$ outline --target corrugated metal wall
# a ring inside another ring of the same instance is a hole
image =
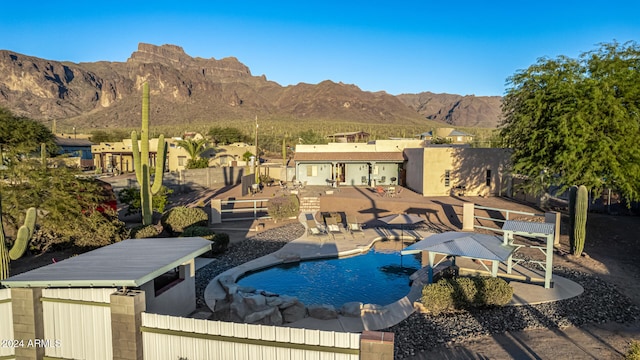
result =
[[[232,359],[269,360],[273,359],[286,360],[355,360],[359,360],[360,333],[341,333],[337,332],[235,323],[184,318],[153,314],[142,313],[144,360],[167,359]]]
[[[110,300],[110,296],[117,289],[92,289],[70,288],[68,289],[43,289],[43,314],[45,339],[52,341],[45,349],[45,356],[79,359],[112,359],[112,346]]]
[[[10,289],[0,289],[0,341],[6,341],[14,338],[13,329],[12,302],[11,304],[11,293]],[[10,344],[2,343],[0,347],[0,357],[7,356],[13,356],[15,352],[14,348]]]

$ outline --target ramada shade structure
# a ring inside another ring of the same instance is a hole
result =
[[[13,287],[137,287],[163,274],[169,270],[189,261],[211,249],[211,241],[198,237],[185,237],[183,238],[154,238],[126,240],[91,251],[62,261],[20,274],[12,276],[1,282],[4,286]]]
[[[429,282],[433,282],[433,268],[438,264],[434,264],[436,254],[456,256],[492,261],[492,276],[497,276],[499,262],[507,261],[509,258],[518,247],[513,245],[504,245],[502,237],[493,235],[484,234],[469,232],[445,232],[438,234],[433,234],[409,246],[401,251],[401,255],[406,255],[418,253],[425,251],[429,252],[429,259],[428,270]]]
[[[379,219],[381,221],[389,225],[401,225],[401,233],[402,231],[401,237],[403,237],[404,225],[411,225],[423,222],[426,220],[418,215],[412,214],[394,214],[392,215],[386,216]]]

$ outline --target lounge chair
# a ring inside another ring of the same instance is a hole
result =
[[[336,234],[341,235],[345,239],[345,235],[340,228],[334,217],[326,217],[325,220],[327,226],[327,230],[329,234],[330,234],[335,238]]]
[[[347,215],[347,229],[355,239],[355,232],[361,234],[364,238],[364,234],[362,226],[358,221],[356,217]]]
[[[327,232],[323,229],[318,227],[318,225],[315,220],[308,220],[306,221],[307,227],[307,231],[309,235],[318,236],[328,236]]]
[[[386,193],[383,187],[381,186],[377,186],[376,188],[376,192],[379,196],[384,197]]]

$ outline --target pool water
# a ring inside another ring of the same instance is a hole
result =
[[[400,256],[400,246],[398,242],[392,241],[377,242],[367,253],[346,258],[335,258],[305,261],[297,263],[280,265],[255,272],[249,273],[236,282],[242,286],[248,286],[282,295],[295,296],[306,305],[319,304],[329,304],[339,308],[345,303],[355,301],[366,303],[382,305],[388,305],[406,296],[410,289],[410,283],[409,276],[421,267],[419,255]],[[389,243],[398,243],[397,250],[389,249]]]

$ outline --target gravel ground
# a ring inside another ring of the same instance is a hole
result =
[[[435,315],[415,313],[395,326],[384,330],[395,333],[395,359],[403,359],[424,351],[442,346],[458,344],[479,336],[530,329],[543,328],[550,329],[584,325],[590,323],[603,323],[612,322],[625,323],[640,320],[640,309],[628,298],[619,292],[615,286],[595,276],[564,267],[554,267],[554,274],[570,279],[582,285],[585,291],[582,295],[570,299],[544,304],[525,306],[509,306],[498,308],[465,310],[454,313]],[[305,230],[301,224],[296,223],[268,230],[246,240],[231,246],[224,254],[220,255],[209,265],[196,272],[196,293],[198,306],[206,306],[203,299],[203,292],[209,282],[217,275],[235,266],[276,251],[289,242],[303,235]],[[522,262],[521,265],[535,267],[533,263]]]
[[[624,323],[637,321],[640,317],[640,309],[628,298],[620,293],[614,286],[595,276],[566,268],[554,267],[554,274],[570,279],[582,285],[585,291],[579,296],[570,299],[544,304],[525,306],[510,306],[488,309],[478,309],[434,316],[429,314],[414,313],[402,322],[383,331],[389,331],[395,333],[395,359],[403,359],[427,350],[432,350],[438,346],[453,345],[479,336],[530,329],[543,328],[551,329],[572,326],[578,327],[590,323],[601,323],[613,322]],[[525,266],[535,266],[525,262]]]

